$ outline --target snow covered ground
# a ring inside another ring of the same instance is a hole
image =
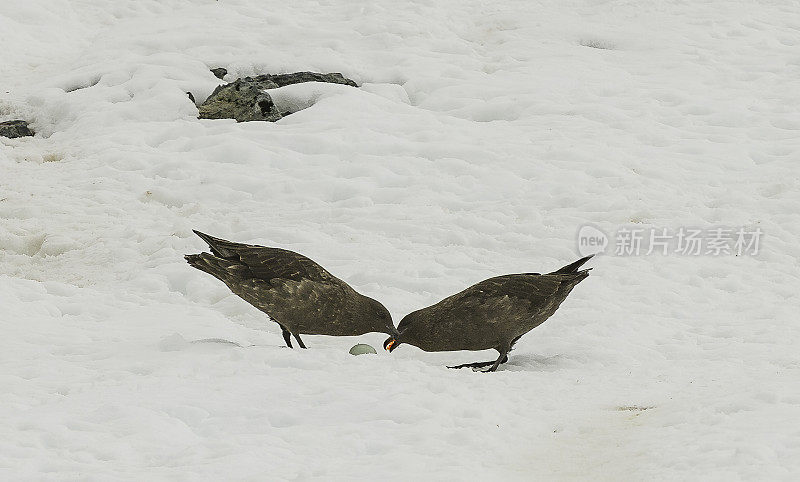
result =
[[[800,7],[790,2],[421,0],[405,2],[210,0],[4,0],[0,2],[1,64],[0,120],[29,119],[37,137],[0,140],[0,480],[344,480],[362,478],[397,480],[797,480],[800,475],[800,347],[798,258],[800,254]],[[305,254],[388,307],[396,320],[484,278],[510,272],[550,270],[577,259],[577,230],[589,223],[610,234],[621,228],[758,227],[765,233],[757,256],[601,256],[592,261],[593,271],[549,321],[520,340],[508,364],[492,375],[446,369],[443,365],[494,358],[495,353],[424,353],[411,346],[355,358],[346,352],[356,341],[381,346],[383,334],[352,338],[306,337],[310,350],[284,349],[278,327],[209,276],[190,268],[181,256],[204,249],[192,228],[237,241],[280,246]],[[312,89],[315,104],[274,124],[200,120],[185,92],[202,101],[218,84],[211,67],[227,67],[227,81],[246,75],[300,71],[341,72],[364,87]]]

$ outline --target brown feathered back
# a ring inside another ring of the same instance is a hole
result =
[[[553,314],[575,286],[588,276],[588,270],[577,271],[592,256],[588,256],[549,274],[529,273],[511,274],[494,277],[480,282],[435,304],[408,314],[398,325],[399,337],[397,341],[414,345],[426,351],[446,351],[496,349],[501,352],[509,350],[517,339],[545,321]]]
[[[186,259],[191,266],[208,273],[223,281],[234,293],[266,314],[272,319],[294,335],[313,334],[340,336],[359,335],[374,331],[388,333],[395,333],[388,310],[378,301],[360,294],[344,281],[334,276],[314,261],[296,252],[278,248],[236,243],[195,231],[209,246],[211,253],[187,255]]]

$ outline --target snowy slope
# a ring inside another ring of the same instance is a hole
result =
[[[790,2],[564,1],[263,2],[255,0],[4,0],[0,5],[2,39],[0,120],[26,118],[37,137],[0,141],[0,479],[163,480],[344,480],[365,477],[393,480],[792,480],[800,477],[800,328],[797,323],[800,216],[800,88],[800,8]],[[375,356],[353,357],[346,352],[358,340],[379,347],[384,335],[349,338],[307,337],[308,351],[284,349],[278,328],[214,279],[187,266],[181,256],[205,248],[191,228],[234,240],[278,246],[302,252],[388,307],[395,319],[494,274],[555,269],[577,258],[576,233],[587,222],[611,233],[621,227],[746,226],[764,230],[758,256],[601,256],[592,261],[593,271],[549,321],[520,340],[508,364],[495,374],[448,370],[443,365],[494,358],[495,352],[428,354],[409,346]],[[208,68],[227,67],[229,81],[244,75],[298,71],[341,72],[364,87],[315,91],[316,104],[273,124],[199,120],[186,91],[202,101],[219,83]]]

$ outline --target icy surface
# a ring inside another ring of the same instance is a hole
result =
[[[48,0],[2,0],[0,9],[3,42],[0,120],[29,119],[37,137],[0,141],[0,479],[159,480],[283,479],[490,480],[796,480],[800,475],[800,326],[797,319],[800,242],[800,87],[800,8],[791,2],[565,1],[262,2],[257,0]],[[577,258],[575,235],[586,222],[612,233],[618,227],[758,226],[766,233],[759,256],[604,256],[591,261],[595,269],[548,322],[521,339],[508,364],[495,374],[447,370],[444,365],[494,358],[495,352],[426,354],[408,345],[376,356],[352,357],[347,350],[358,341],[382,347],[382,334],[351,338],[306,337],[309,350],[284,349],[279,329],[213,278],[188,267],[181,256],[204,249],[192,228],[233,240],[279,246],[304,253],[389,308],[396,320],[492,274],[555,269]],[[225,66],[230,77],[296,71],[341,72],[363,88],[292,86],[281,91],[281,101],[306,108],[274,124],[200,120],[186,92],[202,102],[220,82],[208,69]]]

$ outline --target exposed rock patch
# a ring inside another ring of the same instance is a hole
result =
[[[263,75],[254,78],[259,79],[265,78],[276,84],[278,88],[288,85],[305,82],[323,82],[341,84],[357,87],[356,83],[350,79],[346,78],[340,73],[331,73],[325,74],[310,72],[298,72],[293,73],[270,75]]]
[[[265,91],[271,89],[304,82],[323,82],[347,85],[357,87],[356,83],[339,73],[330,73],[299,72],[294,73],[271,75],[267,74],[254,77],[240,78],[230,83],[218,86],[199,108],[199,119],[221,119],[232,118],[238,122],[253,121],[267,121],[274,122],[289,114],[288,112],[279,112],[269,94]]]
[[[219,67],[217,68],[213,68],[209,70],[219,79],[223,79],[225,75],[227,75],[228,71],[224,68]]]
[[[262,90],[277,87],[277,85],[269,81],[262,81],[247,77],[225,85],[218,86],[211,95],[199,108],[199,119],[221,119],[234,118],[237,122],[254,121],[269,121],[274,122],[283,117],[276,109],[270,96]]]
[[[13,121],[0,122],[0,136],[10,138],[15,138],[29,136],[33,136],[34,132],[29,128],[27,122],[20,120],[11,120]]]

